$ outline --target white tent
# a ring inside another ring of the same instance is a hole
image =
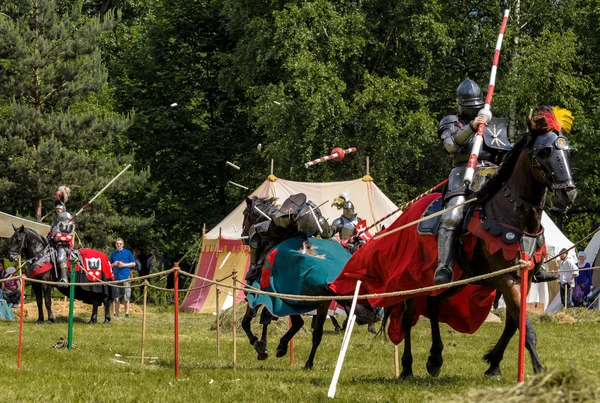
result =
[[[32,229],[41,235],[45,237],[48,233],[50,229],[50,226],[45,224],[17,217],[6,213],[0,212],[0,238],[9,238],[14,234],[13,224],[15,228],[23,225],[28,228]]]
[[[298,182],[281,179],[271,175],[249,196],[268,197],[277,197],[281,203],[292,194],[303,193],[317,205],[328,201],[320,207],[322,214],[331,222],[340,216],[342,212],[331,206],[333,199],[343,193],[349,193],[355,208],[355,212],[370,225],[398,208],[373,182],[373,178],[367,175],[355,180],[339,182],[317,183]],[[195,275],[210,279],[229,278],[225,281],[231,282],[229,277],[235,269],[238,279],[242,279],[249,265],[249,255],[247,247],[243,245],[240,239],[242,230],[243,212],[247,203],[244,201],[203,237],[201,253]],[[191,312],[216,313],[215,287],[207,287],[190,291],[187,295],[182,305],[183,310]],[[387,227],[398,217],[398,212],[381,223]],[[191,288],[197,288],[206,285],[204,281],[195,279]],[[221,296],[219,303],[221,310],[226,299],[232,296]]]

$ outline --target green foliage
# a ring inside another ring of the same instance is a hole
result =
[[[78,4],[67,7],[57,7],[54,1],[34,1],[30,2],[15,2],[3,4],[4,18],[0,18],[0,64],[2,68],[0,78],[0,190],[3,210],[39,219],[53,209],[55,189],[65,184],[71,187],[72,193],[68,206],[72,212],[92,198],[127,163],[133,162],[130,141],[121,134],[131,125],[132,115],[112,112],[113,94],[107,84],[107,72],[102,63],[97,36],[113,28],[116,22],[112,14],[107,14],[103,21],[83,15]],[[144,180],[144,175],[128,172],[117,185],[96,201],[90,211],[77,220],[80,235],[84,244],[99,247],[112,240],[119,226],[110,225],[113,220],[130,225],[129,231],[136,231],[148,225],[152,220],[140,220],[126,214],[117,214],[120,196],[133,193]]]

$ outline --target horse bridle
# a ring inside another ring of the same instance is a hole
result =
[[[532,174],[537,181],[545,185],[549,188],[558,189],[564,189],[572,185],[572,176],[567,163],[571,148],[566,137],[559,133],[553,131],[542,135],[538,135],[535,139],[531,150],[529,153],[531,161]]]

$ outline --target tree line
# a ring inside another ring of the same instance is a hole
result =
[[[237,205],[248,192],[227,183],[231,180],[253,189],[266,179],[273,158],[277,177],[302,181],[337,181],[358,178],[365,173],[365,156],[370,156],[370,171],[379,187],[398,205],[445,179],[451,167],[437,136],[438,120],[456,110],[455,89],[464,78],[475,79],[485,90],[504,8],[511,10],[500,61],[492,110],[496,116],[508,117],[512,139],[524,132],[527,113],[536,105],[557,105],[571,109],[575,117],[570,143],[573,147],[579,196],[574,207],[565,214],[548,210],[569,238],[576,240],[600,225],[598,154],[600,142],[596,141],[600,112],[596,101],[600,93],[600,6],[593,0],[550,1],[330,0],[295,1],[199,0],[7,0],[0,3],[0,210],[39,220],[53,209],[53,193],[60,184],[72,187],[69,211],[80,208],[129,162],[134,166],[76,220],[83,245],[101,248],[120,235],[130,247],[147,251],[155,245],[175,260],[198,242],[204,222],[210,229]],[[359,149],[339,163],[320,164],[306,170],[303,163],[329,153],[333,147]],[[224,165],[227,160],[241,166],[239,172]]]

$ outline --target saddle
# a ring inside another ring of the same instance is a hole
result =
[[[423,221],[418,224],[417,230],[419,234],[437,236],[441,220],[442,215],[439,215]],[[465,207],[464,215],[461,224],[457,228],[460,237],[468,232],[467,227],[468,223],[474,212],[474,208],[473,204],[470,204]],[[443,210],[443,197],[441,195],[431,202],[422,215],[422,219]]]

